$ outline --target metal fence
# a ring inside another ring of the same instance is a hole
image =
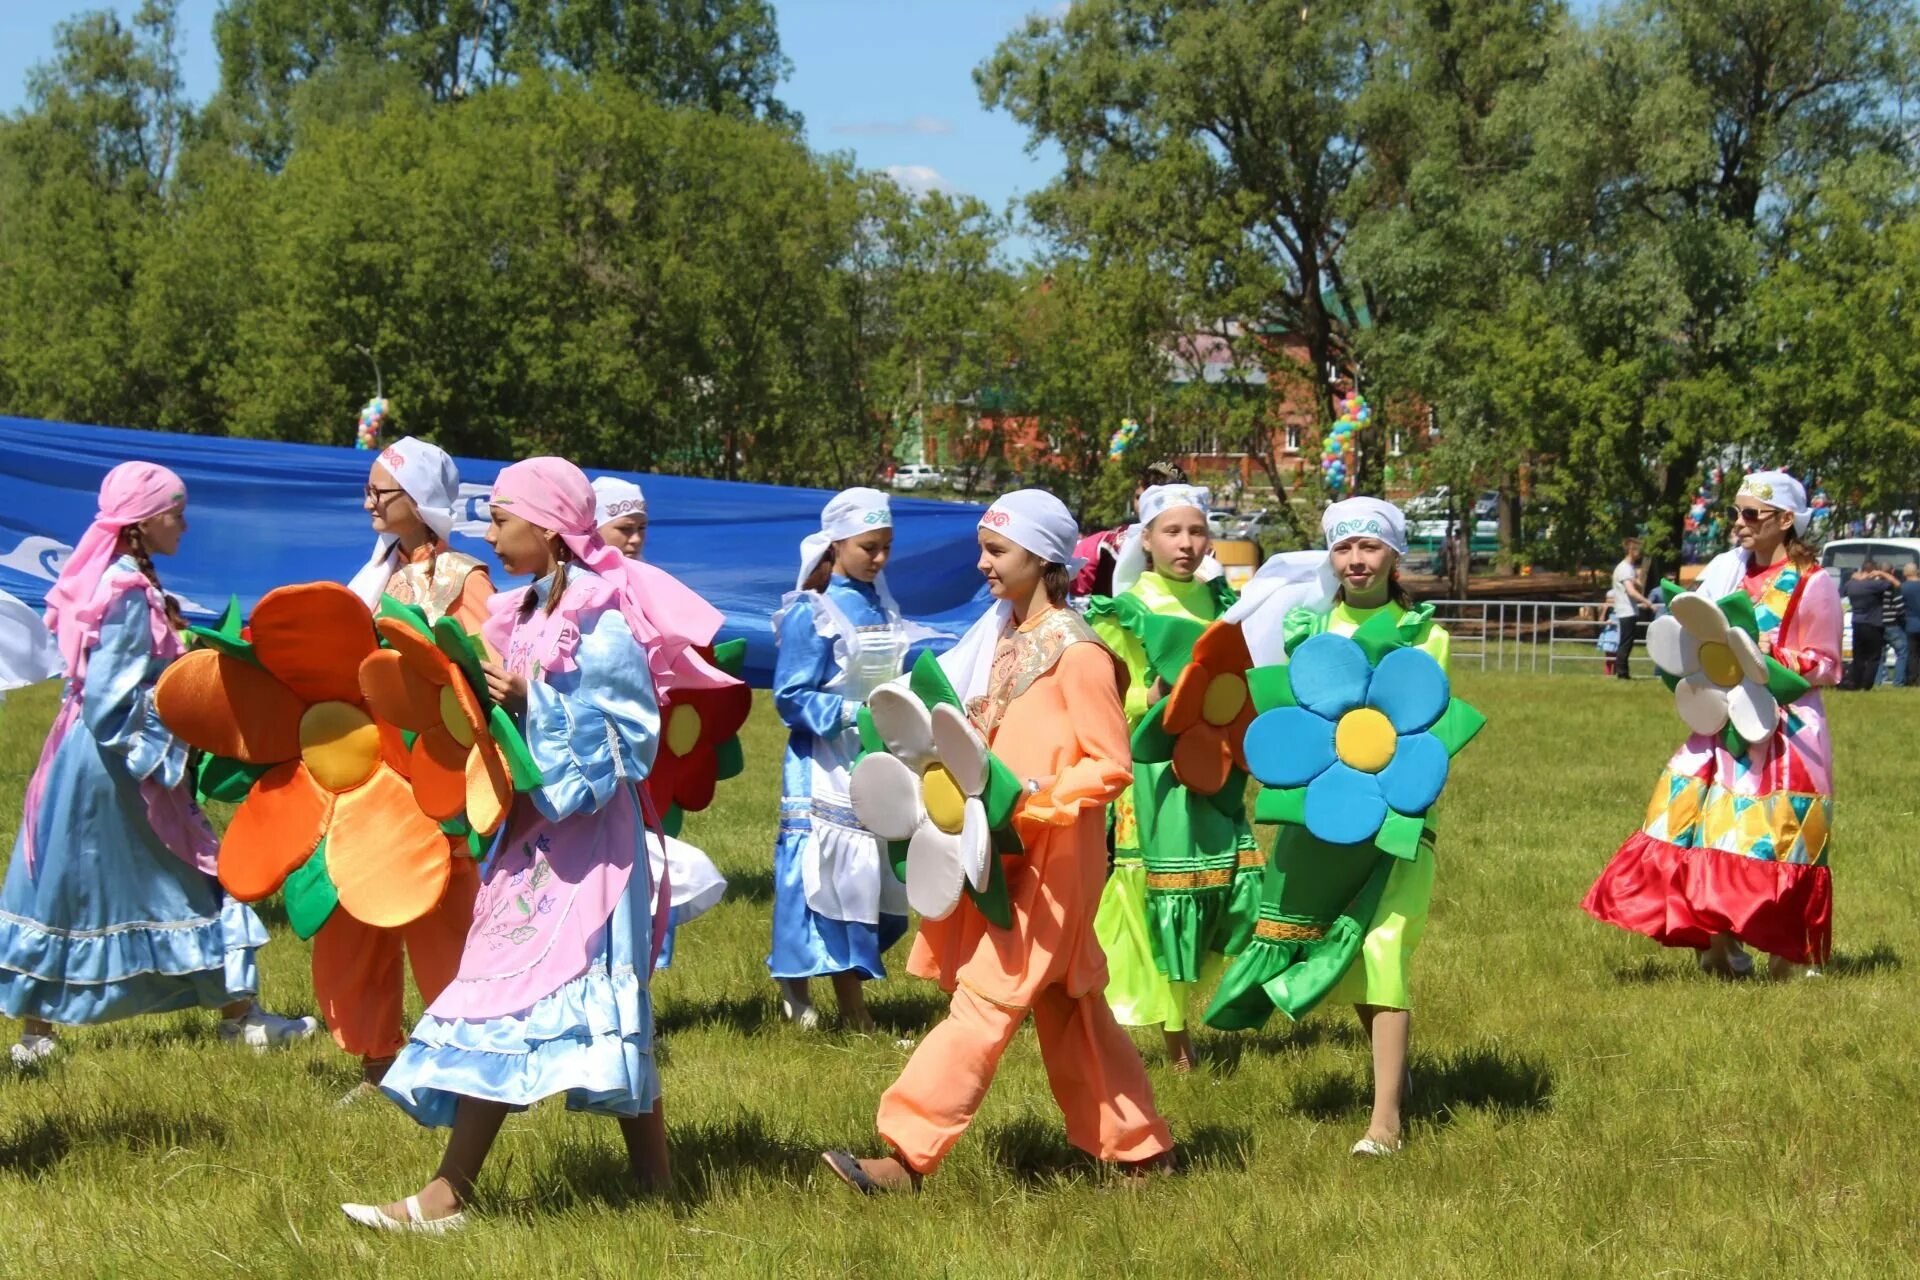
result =
[[[1547,601],[1474,599],[1430,601],[1435,607],[1434,620],[1451,634],[1451,662],[1456,666],[1468,663],[1483,671],[1603,674],[1609,670],[1612,655],[1598,648],[1598,640],[1610,624],[1605,605]]]

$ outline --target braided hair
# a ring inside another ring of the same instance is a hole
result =
[[[151,558],[143,532],[138,524],[126,526],[121,535],[127,553],[133,557],[137,567],[161,597],[168,624],[175,632],[185,631],[186,624],[176,599],[165,591],[158,571]]]
[[[545,611],[550,614],[556,609],[567,588],[569,564],[574,560],[570,549],[556,537],[551,545],[556,564],[553,585],[548,597]],[[524,620],[532,616],[539,605],[537,585],[529,586],[523,597],[519,612],[519,618]]]

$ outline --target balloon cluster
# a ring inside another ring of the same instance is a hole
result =
[[[1126,417],[1110,438],[1107,459],[1111,462],[1117,462],[1124,456],[1134,441],[1140,429],[1139,421]]]
[[[380,447],[381,430],[389,414],[389,402],[382,396],[376,396],[361,409],[357,425],[355,447],[361,450],[374,450]]]
[[[1324,442],[1321,462],[1323,479],[1328,494],[1337,500],[1349,487],[1354,454],[1353,432],[1371,422],[1371,408],[1357,391],[1350,391],[1341,396],[1338,402],[1339,414]]]

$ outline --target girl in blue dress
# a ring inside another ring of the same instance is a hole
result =
[[[810,1029],[818,1024],[809,979],[831,977],[843,1025],[862,1032],[874,1029],[861,984],[887,976],[882,956],[907,930],[907,898],[880,841],[854,818],[848,789],[851,766],[860,749],[855,717],[872,690],[900,675],[913,637],[887,587],[883,573],[892,546],[892,520],[887,495],[871,488],[853,488],[836,495],[823,509],[821,530],[802,542],[799,579],[774,622],[778,650],[773,691],[776,710],[791,731],[784,758],[780,824],[774,859],[774,908],[769,971],[781,989],[783,1017]]]
[[[47,622],[57,641],[67,679],[63,701],[25,795],[21,824],[0,898],[0,1011],[23,1020],[23,1034],[10,1053],[17,1064],[29,1066],[54,1052],[53,1026],[102,1023],[141,1014],[210,1006],[222,1009],[221,1038],[260,1050],[310,1036],[316,1020],[282,1018],[259,1009],[256,952],[269,939],[254,910],[224,894],[213,874],[218,843],[194,801],[188,748],[160,723],[151,698],[159,674],[182,652],[178,606],[162,590],[151,556],[173,554],[187,528],[185,485],[175,473],[154,464],[128,461],[107,473],[97,515],[48,594]]]

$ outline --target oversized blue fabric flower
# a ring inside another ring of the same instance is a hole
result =
[[[1324,632],[1299,644],[1288,665],[1265,668],[1250,674],[1249,684],[1260,712],[1246,734],[1245,753],[1250,773],[1273,792],[1263,793],[1258,814],[1263,820],[1300,822],[1320,840],[1343,845],[1375,840],[1385,851],[1409,858],[1415,853],[1424,813],[1438,800],[1448,776],[1450,758],[1484,725],[1484,717],[1451,695],[1448,676],[1430,654],[1409,644],[1389,627],[1368,626],[1351,638]]]

